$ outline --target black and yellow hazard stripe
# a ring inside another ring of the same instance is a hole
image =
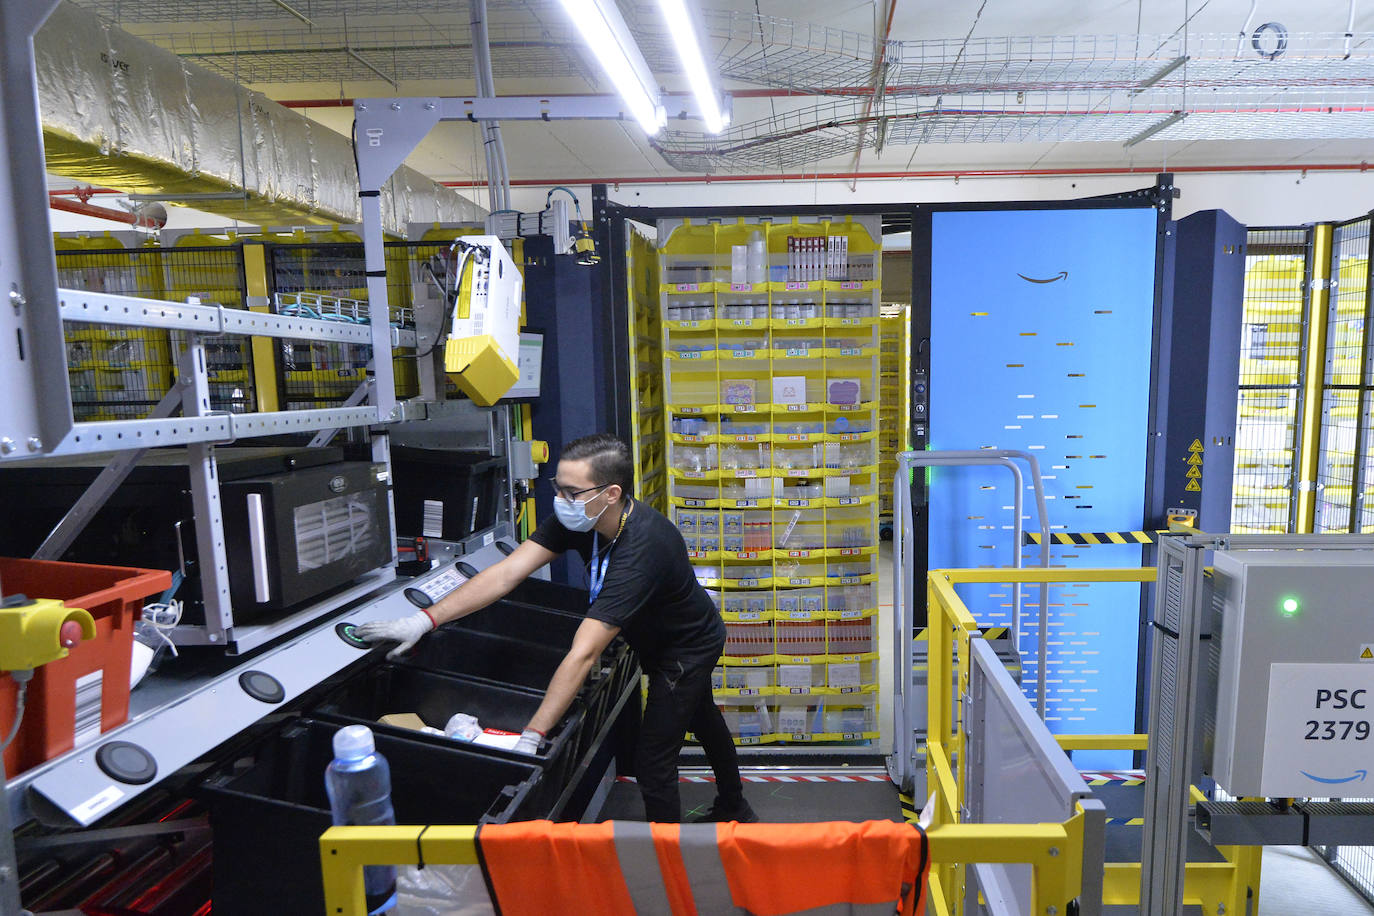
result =
[[[1051,536],[1051,544],[1079,546],[1122,545],[1154,544],[1163,531],[1119,531],[1117,532],[1079,532],[1073,533],[1053,532]],[[1023,532],[1023,543],[1037,545],[1041,543],[1042,537],[1041,532]]]
[[[1136,817],[1128,818],[1116,817],[1116,818],[1106,818],[1106,826],[1110,827],[1117,826],[1123,826],[1138,827],[1143,826],[1144,821],[1143,817]]]
[[[920,812],[920,808],[916,807],[911,795],[904,793],[899,793],[899,800],[903,816],[905,822],[912,823],[918,822]]]

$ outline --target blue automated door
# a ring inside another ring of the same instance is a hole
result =
[[[1042,464],[1053,530],[1065,533],[1140,530],[1144,520],[1155,274],[1156,212],[1150,208],[945,212],[932,216],[930,448],[939,449],[1011,448],[1032,451]],[[1109,583],[1051,586],[1047,675],[1047,722],[1058,733],[1131,733],[1134,727],[1140,589],[1137,585]],[[930,471],[929,568],[1008,566],[1012,564],[1012,478],[1001,468],[949,468]],[[1056,547],[1051,555],[1054,566],[1140,566],[1142,548],[1132,546]],[[982,626],[1010,625],[1012,592],[1009,586],[961,586],[961,595]],[[1022,598],[1024,682],[1032,699],[1036,681],[1039,587],[1025,587]],[[1074,758],[1084,768],[1129,766],[1130,754],[1080,751]],[[1034,531],[1034,501],[1027,481],[1024,521]],[[1026,566],[1038,562],[1038,547],[1024,551]]]

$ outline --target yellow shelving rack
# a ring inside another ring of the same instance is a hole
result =
[[[904,304],[885,304],[880,319],[880,388],[879,452],[880,462],[879,513],[881,525],[890,525],[893,513],[893,482],[896,471],[896,453],[909,449],[909,432],[908,389],[910,380],[908,343],[910,334],[909,306]]]
[[[738,744],[859,742],[877,739],[878,640],[877,551],[878,542],[881,240],[877,219],[811,220],[793,219],[756,222],[660,221],[658,309],[661,331],[668,509],[688,545],[699,579],[717,602],[727,626],[727,643],[712,687]],[[763,264],[741,274],[740,258],[751,243],[764,249]]]
[[[658,304],[659,266],[651,241],[638,231],[632,230],[627,255],[627,286],[630,296],[630,374],[635,390],[631,413],[631,446],[635,469],[635,495],[661,512],[667,513],[666,440],[663,409],[662,326]]]

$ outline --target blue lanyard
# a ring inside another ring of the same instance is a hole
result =
[[[597,556],[599,549],[599,534],[594,533],[593,546],[593,556],[589,566],[589,577],[590,581],[589,596],[589,604],[595,602],[603,587],[611,551],[614,546],[614,540],[608,550],[606,556],[602,558],[598,569]]]
[[[624,531],[629,515],[633,507],[631,503],[622,515],[616,535],[608,547],[605,557],[601,558],[599,569],[597,563],[597,556],[599,552],[599,532],[593,532],[593,554],[588,566],[589,578],[589,605],[597,600],[604,584],[611,553],[620,536]]]

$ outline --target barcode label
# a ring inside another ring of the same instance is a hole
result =
[[[75,692],[73,747],[80,747],[98,738],[101,732],[102,695],[103,689],[103,670],[98,670],[76,679]]]
[[[452,567],[417,588],[430,599],[432,603],[436,603],[457,588],[466,582],[467,578]]]
[[[444,502],[437,500],[423,500],[422,535],[426,537],[442,538],[443,528]]]

